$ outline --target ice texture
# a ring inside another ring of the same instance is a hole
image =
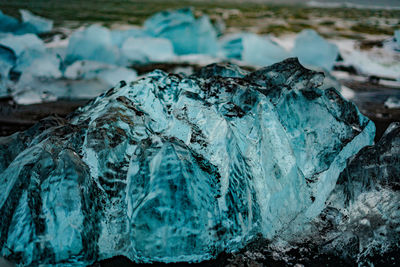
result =
[[[117,47],[113,44],[112,40],[112,36],[110,32],[107,28],[97,25],[92,25],[87,28],[79,31],[74,32],[71,36],[69,40],[67,51],[66,60],[69,64],[77,60],[86,60],[97,61],[112,64],[116,64],[119,60],[119,51]]]
[[[76,111],[66,119],[50,118],[43,120],[28,130],[0,139],[0,246],[1,256],[22,264],[89,264],[96,260],[123,255],[137,262],[176,262],[180,261],[197,262],[215,257],[220,252],[240,249],[250,240],[260,234],[269,239],[290,232],[302,231],[303,225],[320,213],[348,159],[364,147],[373,143],[375,128],[373,123],[359,112],[355,105],[347,101],[333,88],[320,90],[324,74],[304,69],[295,58],[291,58],[249,74],[232,65],[210,65],[190,77],[155,71],[145,77],[128,84],[123,82]]]
[[[203,54],[216,55],[218,50],[217,35],[216,31],[210,21],[209,17],[205,15],[197,19],[194,16],[191,9],[186,8],[184,9],[163,11],[154,15],[145,21],[144,27],[151,36],[169,39],[172,43],[174,48],[174,52],[179,55],[190,54]]]
[[[31,28],[33,33],[37,33],[37,34],[41,33],[50,32],[52,29],[53,25],[53,21],[33,14],[30,11],[26,10],[20,10],[21,15],[23,24],[23,27],[27,27]]]
[[[121,51],[123,57],[128,59],[131,62],[136,63],[159,62],[165,62],[173,59],[175,55],[171,41],[167,39],[163,38],[143,37],[138,37],[134,38],[130,37],[123,43]]]
[[[338,47],[334,44],[330,43],[313,30],[304,30],[296,36],[295,44],[292,52],[294,56],[298,57],[300,62],[305,65],[310,66],[314,66],[323,68],[329,71],[333,68],[335,62],[338,57],[339,53]]]
[[[221,48],[223,56],[230,58],[241,60],[249,64],[259,66],[267,66],[276,63],[285,59],[289,57],[289,53],[283,48],[276,43],[271,40],[267,37],[261,36],[251,33],[239,33],[226,36],[221,40]]]

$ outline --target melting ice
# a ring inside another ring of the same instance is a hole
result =
[[[320,89],[324,75],[303,68],[296,59],[290,59],[248,74],[235,66],[212,65],[189,77],[155,71],[143,78],[127,84],[123,82],[73,113],[66,120],[50,118],[42,121],[27,131],[0,138],[1,155],[0,168],[0,212],[3,219],[0,223],[0,247],[2,256],[23,264],[65,264],[76,263],[89,264],[96,260],[123,255],[137,262],[175,262],[180,261],[197,262],[215,257],[219,252],[239,250],[257,235],[272,238],[302,231],[304,224],[317,216],[325,207],[325,202],[335,187],[339,175],[346,166],[346,161],[364,147],[373,143],[375,128],[373,123],[359,112],[355,105],[343,99],[334,88]]]

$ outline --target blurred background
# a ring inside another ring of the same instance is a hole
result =
[[[325,87],[335,87],[346,98],[355,102],[363,113],[372,119],[377,126],[377,140],[392,121],[400,121],[400,0],[305,1],[295,0],[274,1],[260,0],[247,1],[231,0],[208,1],[198,0],[185,1],[85,0],[30,0],[0,0],[0,135],[9,135],[17,131],[26,129],[39,120],[51,114],[64,116],[94,97],[106,91],[121,80],[130,82],[156,69],[184,75],[189,75],[203,66],[216,62],[231,62],[248,71],[273,64],[289,57],[298,57],[301,63],[307,67],[325,73]]]

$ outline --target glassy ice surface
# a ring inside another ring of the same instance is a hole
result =
[[[267,66],[278,62],[289,57],[289,53],[283,48],[271,40],[269,38],[250,33],[241,33],[239,34],[234,34],[226,36],[221,40],[221,47],[222,53],[224,57],[237,59],[245,62],[252,65],[263,66]]]
[[[248,74],[233,65],[211,65],[188,77],[155,71],[143,78],[130,83],[123,82],[70,115],[67,120],[47,118],[27,131],[0,138],[0,216],[0,247],[2,256],[24,264],[88,263],[117,255],[124,255],[136,262],[172,262],[181,261],[196,262],[214,257],[220,252],[238,250],[259,233],[268,238],[296,233],[303,230],[303,225],[314,218],[325,208],[325,204],[349,158],[364,147],[373,143],[375,127],[353,104],[343,99],[334,88],[318,89],[322,84],[323,75],[303,68],[296,59],[290,59]]]
[[[26,10],[20,10],[22,20],[23,24],[29,25],[34,31],[32,32],[37,33],[41,33],[50,32],[52,29],[53,25],[53,21],[33,14],[30,11]]]
[[[304,30],[299,34],[297,35],[292,53],[294,56],[298,57],[301,63],[308,66],[314,66],[323,68],[327,70],[331,70],[339,54],[338,47],[334,44],[330,43],[313,30]]]
[[[207,16],[203,16],[197,19],[194,16],[190,8],[185,9],[163,11],[154,15],[145,21],[144,26],[145,29],[151,36],[169,39],[172,43],[174,48],[174,52],[179,55],[190,54],[203,54],[216,55],[218,50],[217,37],[216,31]]]

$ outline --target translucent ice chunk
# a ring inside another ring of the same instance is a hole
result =
[[[52,77],[57,78],[61,76],[61,72],[59,70],[60,64],[60,60],[57,56],[52,54],[47,51],[42,40],[39,39],[36,35],[30,34],[26,34],[22,35],[8,35],[0,39],[0,45],[11,50],[15,54],[16,60],[14,65],[13,71],[21,73],[25,71],[31,72],[31,75],[43,77]]]
[[[35,34],[47,32],[51,31],[53,26],[53,22],[49,19],[43,18],[33,14],[27,10],[20,10],[21,15],[22,19],[22,22],[18,21],[17,19],[10,16],[3,14],[0,10],[0,32],[8,32],[20,35],[21,34],[33,33]]]
[[[192,9],[182,9],[174,11],[164,11],[156,14],[146,20],[144,24],[145,28],[149,34],[155,37],[159,37],[169,39],[172,43],[174,47],[174,52],[179,55],[186,54],[206,54],[215,55],[218,49],[217,38],[217,34],[208,17],[204,16],[198,19],[195,18],[191,10]]]
[[[30,11],[26,10],[20,10],[21,15],[23,23],[29,25],[35,31],[32,33],[41,33],[50,32],[52,29],[53,25],[53,21],[33,14]]]
[[[120,47],[122,47],[123,43],[129,38],[134,37],[132,38],[143,37],[149,36],[148,35],[143,29],[139,28],[128,28],[130,29],[120,30],[112,30],[111,33],[112,43],[117,46]]]
[[[260,66],[267,66],[278,62],[289,57],[289,53],[285,49],[281,47],[276,43],[269,39],[269,38],[250,33],[241,33],[226,36],[222,39],[221,44],[222,53],[225,57],[230,58],[241,60],[249,64]]]
[[[16,19],[10,16],[3,14],[1,10],[0,11],[0,32],[13,32],[17,30],[20,26],[20,22]]]
[[[5,46],[9,48],[14,51],[14,52],[17,56],[21,55],[24,51],[30,50],[45,51],[45,47],[43,41],[33,34],[15,35],[17,36],[13,35],[10,34],[1,38],[0,36],[0,45]]]
[[[161,62],[170,60],[174,57],[174,53],[172,44],[169,39],[161,38],[144,37],[134,38],[130,37],[123,43],[122,50],[122,55],[132,62],[139,62],[143,63],[148,62]]]
[[[85,29],[78,31],[72,34],[69,40],[67,51],[66,60],[71,63],[77,60],[90,60],[108,63],[113,64],[117,63],[119,59],[119,53],[118,48],[114,46],[112,40],[110,31],[107,28],[96,25],[93,25]]]
[[[122,255],[136,262],[195,262],[211,258],[223,251],[235,251],[245,246],[250,239],[258,235],[270,238],[281,236],[289,229],[291,234],[301,231],[305,223],[314,218],[324,208],[325,203],[348,159],[362,148],[373,143],[374,125],[351,103],[342,98],[334,88],[319,89],[324,75],[303,68],[295,58],[249,73],[229,65],[210,66],[189,77],[156,71],[129,84],[122,82],[61,121],[43,121],[26,132],[0,138],[0,234],[0,255],[27,265],[78,263],[85,266],[97,260]],[[47,252],[53,257],[42,257]]]
[[[61,62],[59,57],[46,51],[46,52],[35,50],[25,50],[18,58],[17,63],[14,71],[21,72],[19,73],[25,72],[29,72],[34,75],[40,77],[48,77],[59,78],[61,77],[60,64]]]
[[[339,54],[339,51],[336,45],[328,42],[316,32],[313,30],[303,30],[296,38],[294,47],[292,52],[294,56],[298,57],[301,63],[308,66],[315,66],[323,68],[327,70],[331,70],[334,65]]]

